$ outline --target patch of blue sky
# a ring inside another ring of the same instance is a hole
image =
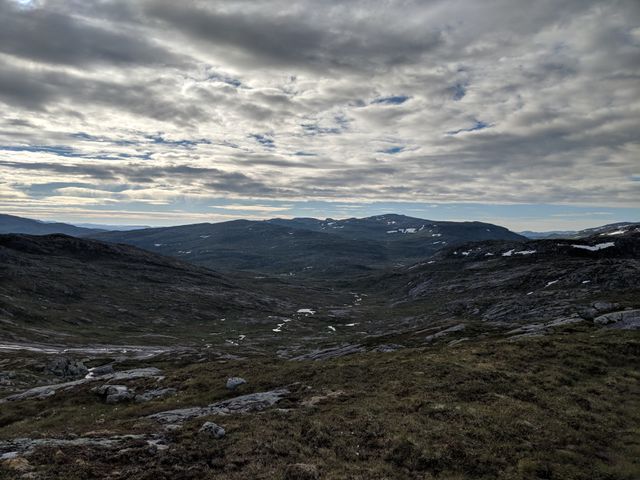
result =
[[[380,97],[375,99],[370,103],[375,104],[382,104],[397,105],[405,103],[411,97],[404,95],[391,95],[393,96]]]

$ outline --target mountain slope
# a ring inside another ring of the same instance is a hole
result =
[[[173,227],[148,229],[126,232],[108,232],[92,236],[99,240],[129,244],[166,255],[171,255],[192,263],[220,270],[246,270],[271,273],[287,274],[291,272],[320,271],[326,274],[337,272],[366,270],[368,265],[384,262],[386,253],[382,245],[371,241],[355,241],[327,233],[287,227],[263,222],[239,220],[213,224],[208,223]]]
[[[385,215],[361,219],[333,220],[321,220],[306,218],[259,221],[240,220],[213,224],[202,224],[139,230],[131,232],[106,232],[91,237],[101,240],[129,244],[219,270],[246,270],[265,273],[331,276],[366,272],[372,269],[405,262],[412,263],[417,259],[429,256],[444,247],[474,240],[495,239],[524,240],[524,238],[502,227],[476,222],[435,222],[396,215]]]
[[[630,231],[624,234],[608,237],[595,236],[579,240],[532,240],[525,242],[493,241],[472,243],[440,252],[428,261],[382,276],[372,289],[389,292],[396,300],[395,307],[429,311],[432,319],[463,319],[483,322],[488,325],[504,326],[546,321],[573,316],[590,320],[599,313],[593,303],[599,303],[599,309],[609,310],[640,306],[640,232]]]
[[[51,342],[67,342],[80,337],[86,342],[99,341],[151,343],[172,338],[189,338],[204,331],[220,335],[240,321],[245,325],[294,308],[289,303],[264,293],[253,284],[241,279],[232,281],[214,272],[125,245],[115,245],[60,235],[38,236],[16,235],[0,235],[0,339],[7,341],[33,340]]]
[[[611,235],[620,235],[629,230],[640,228],[640,224],[632,222],[618,222],[597,227],[575,231],[552,231],[544,232],[524,231],[519,234],[531,239],[542,239],[563,238],[567,239],[586,238],[596,235],[606,236]]]
[[[63,223],[51,223],[10,215],[0,214],[0,234],[14,233],[35,235],[64,234],[74,236],[86,236],[104,231],[104,230],[93,228],[85,228]]]

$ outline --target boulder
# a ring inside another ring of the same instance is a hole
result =
[[[240,377],[230,377],[229,379],[228,377],[226,384],[226,388],[229,390],[234,391],[239,387],[242,385],[247,383],[248,382],[244,379]]]
[[[119,403],[132,400],[135,396],[133,392],[126,386],[122,385],[112,385],[108,384],[97,388],[95,390],[97,394],[104,397],[106,403],[111,404]]]
[[[202,426],[199,431],[200,433],[208,436],[215,439],[220,439],[224,437],[226,432],[222,427],[212,422],[205,422]]]
[[[46,367],[47,371],[57,376],[67,378],[81,378],[87,375],[89,371],[87,367],[80,361],[64,356],[57,356]]]

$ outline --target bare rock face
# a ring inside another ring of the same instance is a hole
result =
[[[613,312],[601,315],[593,319],[593,323],[597,325],[607,325],[611,323],[626,325],[626,324],[631,325],[636,324],[640,322],[640,308],[635,310],[623,310],[619,312]]]
[[[191,419],[204,416],[217,415],[221,415],[240,414],[264,410],[274,405],[291,392],[285,388],[275,390],[255,393],[241,396],[218,402],[202,407],[193,407],[160,412],[150,415],[149,417],[161,423],[168,424],[179,424]]]
[[[636,309],[632,310],[628,310],[613,312],[598,316],[594,320],[595,325],[604,325],[609,328],[633,330],[640,329],[640,309]]]
[[[205,435],[214,439],[220,439],[224,437],[226,433],[224,428],[212,422],[205,422],[202,426],[199,431],[200,433]]]

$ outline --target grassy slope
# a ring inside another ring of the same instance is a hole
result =
[[[57,436],[105,429],[114,432],[159,432],[159,426],[140,419],[141,415],[178,406],[201,405],[230,396],[222,387],[227,375],[238,374],[250,380],[246,393],[293,384],[291,396],[276,408],[260,414],[212,418],[228,431],[223,441],[204,440],[195,433],[205,419],[195,420],[174,436],[169,450],[152,454],[145,446],[132,441],[131,449],[120,453],[69,448],[44,449],[29,459],[47,478],[84,479],[94,478],[133,479],[285,479],[286,465],[298,462],[317,464],[324,479],[460,479],[464,478],[509,479],[638,479],[640,470],[640,333],[596,330],[582,326],[564,330],[550,336],[510,342],[490,339],[450,347],[440,346],[381,354],[370,353],[323,362],[290,362],[274,359],[194,363],[160,363],[169,375],[163,383],[179,388],[180,395],[157,403],[113,407],[99,403],[88,389],[79,393],[64,393],[46,400],[1,405],[0,414],[0,439],[21,436]],[[344,392],[310,407],[302,406],[301,401],[330,392]],[[15,472],[0,467],[0,479],[14,478]]]

